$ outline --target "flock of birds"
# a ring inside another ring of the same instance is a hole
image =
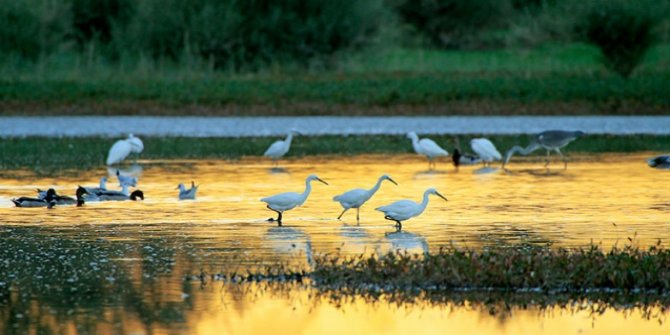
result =
[[[488,167],[494,161],[503,160],[501,167],[505,168],[514,154],[518,153],[525,155],[540,149],[545,149],[547,153],[545,167],[549,165],[549,156],[552,151],[560,155],[567,169],[567,159],[560,150],[585,134],[580,131],[549,130],[534,135],[528,147],[515,146],[508,150],[504,158],[491,141],[485,138],[476,138],[471,140],[470,145],[476,156],[463,153],[456,148],[451,158],[456,169],[461,165],[483,164]],[[102,177],[98,187],[77,187],[76,198],[58,195],[52,187],[45,191],[38,189],[38,197],[21,197],[12,200],[17,207],[43,207],[52,208],[57,205],[72,205],[81,206],[88,201],[119,201],[144,199],[144,194],[139,188],[130,193],[129,187],[137,187],[138,178],[124,175],[117,170],[116,174],[121,190],[108,190],[106,186],[108,181],[107,177]],[[306,178],[304,192],[286,192],[260,199],[268,209],[277,213],[277,218],[271,218],[267,221],[276,221],[281,227],[283,213],[291,210],[304,204],[312,190],[311,182],[316,181],[328,185],[326,181],[313,174]],[[448,200],[433,187],[424,191],[421,203],[410,200],[400,200],[375,209],[383,213],[386,220],[394,221],[396,226],[400,230],[404,221],[420,215],[427,207],[430,194]],[[333,201],[338,202],[343,209],[338,220],[350,209],[356,209],[356,219],[360,222],[360,209],[380,188],[384,180],[398,185],[389,175],[381,175],[371,189],[357,188],[333,197]],[[108,165],[118,164],[134,153],[139,154],[144,150],[143,141],[131,134],[127,138],[118,141],[111,147],[106,161]],[[415,152],[426,157],[429,163],[429,168],[435,168],[436,158],[448,156],[448,152],[431,139],[425,138],[420,139],[416,133],[411,132],[406,135],[411,141]],[[264,156],[271,158],[275,164],[289,151],[294,135],[301,134],[293,129],[285,139],[276,141],[265,151]],[[179,200],[195,200],[198,187],[192,180],[190,190],[183,183],[177,186]],[[648,160],[649,166],[659,168],[670,168],[670,155],[661,155]]]

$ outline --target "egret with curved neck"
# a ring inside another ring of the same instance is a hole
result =
[[[359,188],[348,191],[340,195],[333,197],[333,200],[339,202],[344,209],[337,219],[341,219],[345,212],[352,208],[356,208],[357,212],[356,218],[358,223],[360,220],[360,207],[372,197],[379,189],[383,181],[387,180],[391,182],[396,185],[399,185],[389,176],[385,174],[380,176],[375,184],[372,188],[368,190]]]
[[[311,182],[315,180],[327,185],[329,184],[317,176],[318,175],[313,174],[307,177],[305,181],[305,190],[301,193],[291,192],[287,192],[260,199],[263,202],[267,203],[267,208],[277,213],[279,217],[276,219],[272,218],[267,221],[277,221],[281,227],[283,211],[284,212],[300,206],[305,202],[312,190]]]
[[[388,205],[376,208],[376,210],[384,213],[384,217],[386,220],[395,221],[398,230],[402,229],[402,221],[418,216],[423,213],[427,206],[429,201],[429,195],[436,195],[447,201],[447,199],[434,188],[429,188],[424,192],[422,201],[420,204],[410,200],[400,200]]]
[[[534,135],[530,144],[526,147],[514,146],[507,152],[502,165],[503,170],[507,164],[515,153],[519,153],[523,155],[527,155],[541,148],[546,149],[545,169],[549,164],[550,151],[554,151],[560,155],[564,163],[564,169],[567,169],[568,160],[562,153],[560,149],[566,146],[571,142],[585,135],[585,133],[581,131],[548,130]]]

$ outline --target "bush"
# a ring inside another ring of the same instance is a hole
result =
[[[12,54],[32,60],[52,53],[67,43],[67,36],[71,34],[70,25],[70,7],[59,0],[0,0],[0,47],[0,52],[5,55]]]
[[[210,59],[219,67],[227,66],[240,67],[277,62],[294,62],[305,63],[316,58],[321,58],[342,50],[363,45],[377,30],[386,15],[381,0],[364,0],[359,1],[339,0],[326,1],[316,0],[301,1],[297,0],[276,1],[266,0],[203,0],[199,1],[177,0],[148,0],[140,3],[127,31],[118,33],[119,44],[141,53],[147,53],[156,58],[161,57],[177,59],[186,52]]]
[[[627,78],[641,61],[654,40],[652,32],[657,20],[650,12],[655,7],[649,6],[643,2],[620,0],[604,0],[600,1],[594,1],[577,30],[587,42],[594,44],[602,51],[604,66]]]
[[[399,0],[389,2],[395,9],[402,20],[414,26],[416,30],[428,38],[435,46],[451,48],[462,47],[470,42],[473,36],[484,31],[504,27],[512,11],[511,2],[504,0],[414,0]]]
[[[77,41],[81,44],[94,39],[106,43],[111,40],[113,27],[117,25],[125,25],[133,13],[133,2],[130,0],[71,0],[72,15],[73,27]]]

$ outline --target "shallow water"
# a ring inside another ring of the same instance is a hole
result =
[[[191,275],[242,272],[248,269],[281,262],[308,269],[311,256],[321,253],[382,253],[396,248],[419,252],[451,245],[474,248],[533,245],[559,247],[583,247],[595,242],[607,247],[632,243],[644,247],[670,239],[668,172],[647,168],[643,155],[612,155],[575,158],[566,171],[556,162],[546,171],[540,162],[514,160],[509,171],[463,167],[457,173],[444,161],[436,171],[428,171],[426,162],[413,156],[384,156],[309,158],[283,162],[282,169],[273,169],[267,162],[249,158],[234,162],[216,161],[143,162],[127,171],[139,176],[146,201],[89,203],[84,208],[58,207],[51,210],[14,208],[9,198],[33,194],[35,188],[55,187],[60,194],[70,194],[78,184],[95,186],[99,177],[115,171],[100,170],[73,172],[51,178],[38,178],[25,171],[3,171],[0,186],[0,323],[4,333],[47,330],[57,333],[152,333],[263,333],[281,328],[282,333],[338,333],[351,326],[361,333],[398,333],[410,331],[472,333],[543,334],[566,333],[609,334],[637,332],[667,334],[669,330],[659,309],[652,309],[653,318],[630,306],[604,305],[602,314],[550,305],[546,308],[511,304],[511,310],[490,312],[491,306],[451,298],[439,303],[405,303],[400,306],[368,299],[335,301],[303,286],[289,290],[183,280]],[[307,174],[316,173],[331,185],[314,184],[313,193],[303,207],[285,213],[283,228],[264,220],[273,215],[258,198],[283,191],[302,191]],[[433,196],[424,214],[405,223],[400,233],[373,208],[403,198],[418,200],[427,187],[434,187],[449,198],[448,202]],[[343,221],[334,220],[342,210],[331,198],[353,187],[371,187],[381,173],[388,173],[399,183],[399,187],[387,182],[361,211],[361,224],[356,226],[355,211],[346,212]],[[192,180],[201,185],[197,201],[177,201],[175,185]]]

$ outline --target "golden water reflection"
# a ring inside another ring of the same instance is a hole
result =
[[[128,171],[139,176],[146,201],[89,203],[84,208],[58,207],[52,210],[14,208],[9,198],[34,194],[34,188],[54,187],[62,194],[71,194],[77,185],[95,185],[101,176],[116,172],[102,169],[44,178],[22,171],[4,171],[0,181],[0,242],[5,263],[0,263],[0,325],[6,334],[46,328],[58,333],[196,333],[200,334],[281,332],[286,333],[341,333],[350,328],[365,334],[402,332],[504,334],[564,334],[668,333],[668,327],[657,318],[648,321],[639,312],[608,309],[595,319],[586,311],[569,312],[559,306],[540,311],[515,307],[506,317],[452,304],[397,306],[358,299],[340,304],[314,297],[306,288],[285,293],[231,292],[215,281],[203,287],[183,280],[186,275],[202,273],[205,277],[220,272],[245,272],[248,268],[281,261],[308,268],[311,257],[321,253],[381,253],[398,248],[420,253],[450,245],[472,248],[527,245],[580,247],[599,242],[605,247],[632,242],[643,247],[670,238],[667,172],[647,168],[643,155],[614,155],[578,159],[566,169],[543,171],[541,163],[514,163],[509,174],[499,170],[483,173],[476,167],[462,167],[459,173],[442,163],[436,172],[425,171],[425,161],[411,156],[375,156],[296,159],[283,164],[283,169],[274,169],[266,162],[251,158],[238,161],[196,161],[144,162]],[[449,198],[449,203],[433,197],[424,215],[406,222],[400,233],[373,208],[403,198],[418,200],[427,187],[435,187]],[[283,227],[264,221],[273,215],[258,199],[283,191],[302,191],[306,175],[316,173],[331,185],[316,184],[305,206],[286,213]],[[354,187],[370,188],[380,174],[389,173],[400,185],[385,184],[361,211],[361,224],[356,226],[354,210],[347,213],[342,221],[334,220],[342,210],[332,197]],[[201,185],[197,201],[177,201],[176,184],[192,180]],[[73,256],[70,269],[53,268],[66,258]],[[68,285],[73,285],[77,292],[94,292],[74,296]]]

